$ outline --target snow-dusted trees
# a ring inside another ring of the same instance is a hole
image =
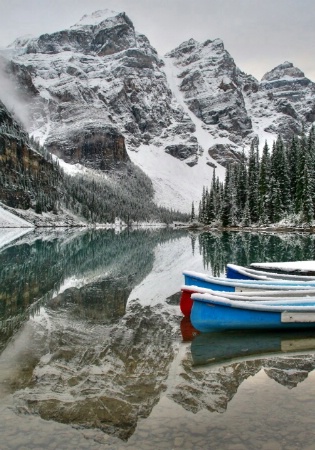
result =
[[[304,132],[301,137],[294,136],[289,144],[285,144],[280,136],[274,143],[271,150],[266,142],[263,148],[261,157],[259,158],[257,142],[252,142],[246,163],[244,153],[240,161],[228,166],[224,183],[220,184],[214,174],[210,189],[204,187],[199,213],[199,220],[206,224],[220,224],[225,227],[234,226],[264,225],[278,222],[283,219],[287,218],[292,222],[309,224],[314,220],[315,202],[315,131],[312,127],[307,136]]]
[[[84,218],[88,223],[114,223],[117,217],[126,223],[150,221],[169,223],[176,221],[185,221],[189,220],[189,215],[157,206],[153,201],[154,192],[151,180],[137,167],[129,161],[118,170],[106,175],[99,173],[75,177],[65,174],[59,165],[58,160],[20,129],[18,124],[0,121],[0,201],[13,208],[32,209],[38,214],[49,213],[62,215],[64,210],[70,211],[80,218]]]

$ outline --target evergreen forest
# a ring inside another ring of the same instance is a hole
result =
[[[300,136],[294,135],[289,143],[285,143],[280,135],[270,149],[266,141],[260,157],[257,140],[253,141],[247,158],[243,154],[240,162],[232,162],[227,168],[224,183],[220,182],[214,171],[210,187],[204,187],[199,207],[199,214],[196,218],[194,205],[192,205],[191,218],[207,225],[228,227],[243,226],[264,226],[280,223],[284,226],[309,225],[313,224],[315,207],[315,134],[313,126],[308,133],[304,133]]]
[[[36,141],[29,136],[0,103],[0,200],[7,206],[24,210],[31,208],[38,214],[49,213],[61,216],[68,211],[87,223],[114,223],[117,218],[128,224],[147,221],[160,222],[168,224],[174,221],[185,221],[189,220],[189,214],[185,214],[162,207],[158,207],[153,201],[154,192],[151,180],[136,166],[131,161],[121,165],[119,170],[108,172],[97,171],[89,174],[71,176],[63,171],[59,164],[57,159]]]

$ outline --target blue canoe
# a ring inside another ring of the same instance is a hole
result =
[[[315,276],[299,275],[295,275],[284,273],[279,273],[267,272],[250,268],[245,267],[234,264],[227,264],[226,273],[227,278],[233,279],[248,280],[284,280],[298,282],[304,282],[315,281]]]
[[[193,327],[202,332],[207,332],[225,330],[240,330],[253,329],[257,330],[278,329],[315,328],[315,298],[311,297],[297,298],[295,301],[283,299],[259,301],[260,302],[244,302],[207,294],[196,293],[192,294],[193,304],[190,319]]]
[[[241,292],[253,290],[263,290],[306,289],[315,288],[315,280],[306,282],[307,281],[297,281],[276,279],[272,280],[261,279],[257,280],[234,279],[215,277],[205,274],[192,271],[183,271],[184,279],[184,284],[188,286],[197,286],[217,291],[236,292]]]

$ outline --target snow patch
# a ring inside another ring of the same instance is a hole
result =
[[[257,263],[253,263],[252,262],[251,267],[255,268],[272,269],[289,272],[293,271],[298,272],[314,272],[315,274],[315,261],[311,260],[308,261],[293,261],[289,262]]]
[[[9,244],[15,241],[27,233],[31,231],[29,228],[4,228],[0,229],[0,249],[2,249],[8,245]]]
[[[23,219],[13,214],[5,209],[1,206],[0,207],[0,228],[33,228],[34,226],[30,223]]]
[[[87,25],[90,25],[95,26],[107,19],[110,18],[117,16],[120,13],[107,9],[103,9],[105,10],[100,10],[96,11],[89,15],[84,15],[80,20],[80,21],[71,27],[72,29]]]

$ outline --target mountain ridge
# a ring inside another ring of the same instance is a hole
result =
[[[253,139],[273,141],[280,132],[285,140],[309,125],[315,120],[315,84],[291,63],[283,63],[265,74],[261,81],[241,71],[225,48],[221,38],[200,43],[193,39],[186,41],[163,57],[159,56],[146,37],[135,30],[132,22],[126,14],[106,10],[87,15],[69,29],[31,39],[18,39],[11,53],[6,71],[19,87],[28,93],[30,100],[30,126],[28,131],[51,151],[70,164],[79,163],[95,169],[110,170],[116,165],[115,159],[105,158],[101,154],[114,155],[116,146],[126,149],[125,157],[139,165],[152,180],[155,192],[155,201],[160,205],[189,211],[191,202],[199,198],[203,185],[209,185],[215,167],[218,176],[223,179],[225,166],[229,161],[237,159],[243,148],[247,149]],[[172,174],[165,166],[172,166]]]

